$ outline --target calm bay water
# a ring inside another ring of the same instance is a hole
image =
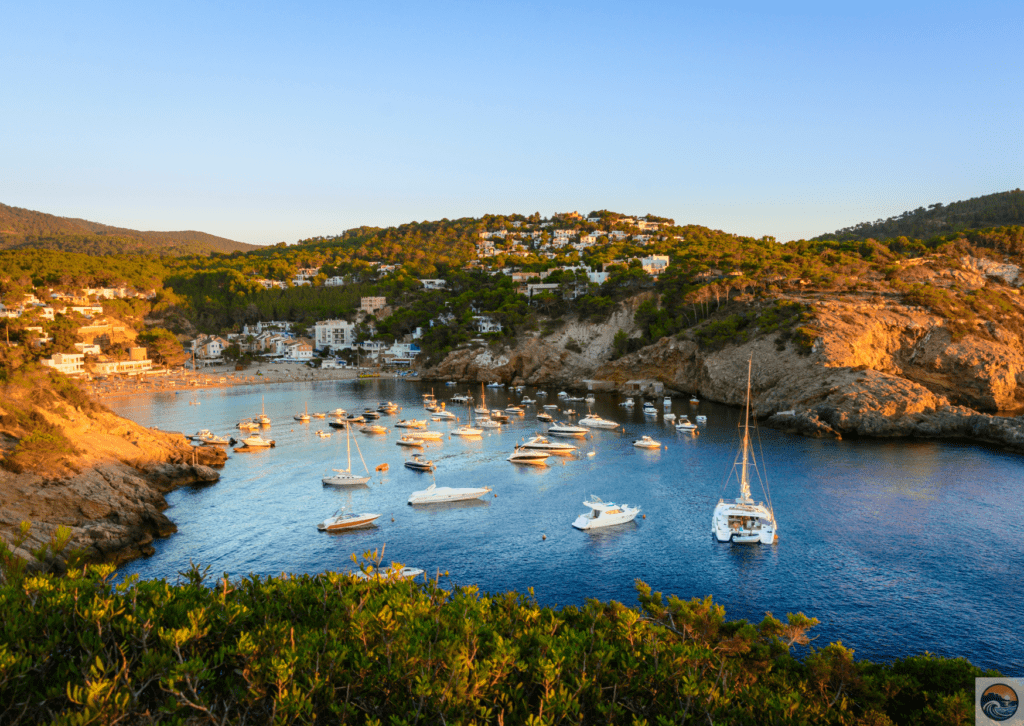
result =
[[[600,395],[592,410],[624,424],[626,433],[597,430],[580,446],[594,457],[551,457],[548,468],[519,467],[504,461],[518,441],[543,428],[530,405],[524,418],[476,440],[444,439],[425,448],[438,467],[433,476],[401,466],[410,453],[394,443],[402,429],[375,436],[352,432],[353,471],[362,471],[358,451],[371,469],[388,462],[390,471],[376,474],[368,487],[344,490],[321,486],[320,478],[346,465],[346,436],[338,430],[323,440],[314,431],[330,429],[322,418],[303,425],[291,418],[308,404],[310,413],[342,407],[352,412],[390,399],[404,408],[395,416],[381,416],[386,426],[401,418],[426,418],[420,397],[430,386],[385,378],[206,390],[199,393],[200,406],[189,406],[189,395],[154,394],[107,401],[113,410],[144,425],[191,433],[202,428],[237,436],[236,422],[266,408],[276,449],[230,456],[218,484],[180,489],[168,495],[169,515],[180,532],[155,543],[156,555],[124,565],[121,572],[175,580],[191,559],[219,575],[306,573],[351,569],[350,554],[386,546],[385,558],[434,572],[447,570],[453,582],[496,592],[531,588],[544,605],[582,604],[588,597],[637,604],[633,581],[640,577],[658,591],[684,598],[713,596],[731,618],[761,619],[768,610],[779,617],[799,611],[819,619],[817,646],[839,639],[859,656],[880,660],[922,652],[961,657],[1011,675],[1024,674],[1023,528],[1019,524],[1022,458],[972,445],[905,441],[821,441],[760,430],[763,459],[781,535],[774,546],[718,545],[710,535],[710,516],[719,496],[736,497],[735,487],[723,489],[737,450],[738,409],[676,399],[671,410],[709,417],[698,437],[681,434],[657,419],[618,406],[619,397]],[[605,531],[581,532],[570,527],[588,494],[641,507],[647,518]],[[408,495],[435,482],[439,486],[492,486],[496,498],[432,508],[408,507]],[[314,526],[342,506],[383,514],[378,527],[339,534],[321,534]],[[501,408],[517,397],[502,390],[486,389],[486,405]],[[630,443],[644,433],[664,443],[660,451],[637,450]],[[480,388],[434,386],[439,401],[463,391],[480,397]],[[431,428],[445,431],[458,424],[431,422]],[[466,406],[448,405],[465,418]],[[545,402],[558,403],[554,388]]]

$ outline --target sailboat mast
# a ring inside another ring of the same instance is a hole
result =
[[[752,356],[748,363],[748,376],[745,412],[743,445],[742,454],[741,483],[741,499],[748,500],[751,498],[749,486],[748,469],[749,425],[750,398],[751,384]]]

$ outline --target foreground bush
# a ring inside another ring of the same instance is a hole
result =
[[[0,588],[0,723],[111,724],[169,723],[578,724],[810,724],[969,723],[973,714],[973,678],[984,673],[962,660],[911,658],[886,666],[853,661],[851,652],[837,643],[808,653],[801,662],[790,655],[791,646],[805,643],[816,620],[792,614],[785,623],[768,616],[759,624],[724,621],[724,609],[707,600],[663,598],[638,581],[641,609],[590,600],[585,607],[544,608],[520,594],[485,595],[473,587],[443,588],[437,581],[421,584],[378,577],[365,582],[345,574],[210,581],[195,567],[176,586],[162,580],[114,582],[111,566],[94,566],[59,577],[47,574],[10,577]]]

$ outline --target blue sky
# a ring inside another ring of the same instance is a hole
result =
[[[336,233],[348,228],[499,213],[611,210],[653,214],[742,234],[795,240],[922,206],[1021,187],[1024,168],[1024,61],[1020,57],[1024,3],[659,3],[439,3],[15,3],[4,9],[0,70],[0,203],[138,229],[196,229],[259,245]]]

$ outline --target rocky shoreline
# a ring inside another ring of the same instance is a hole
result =
[[[639,299],[605,324],[569,323],[553,335],[527,338],[514,349],[475,348],[455,351],[421,374],[426,379],[550,386],[576,390],[607,390],[636,395],[636,384],[658,383],[667,391],[731,405],[741,405],[745,398],[747,363],[753,360],[752,412],[769,426],[800,435],[840,439],[844,437],[954,439],[986,444],[1024,453],[1024,418],[1001,415],[1003,411],[1020,409],[1024,403],[1024,346],[1016,336],[987,322],[975,335],[953,335],[944,319],[917,307],[865,299],[817,301],[814,324],[819,334],[810,351],[800,350],[769,332],[716,350],[703,349],[691,339],[667,338],[613,361],[611,339],[617,330],[638,334],[631,317]]]

